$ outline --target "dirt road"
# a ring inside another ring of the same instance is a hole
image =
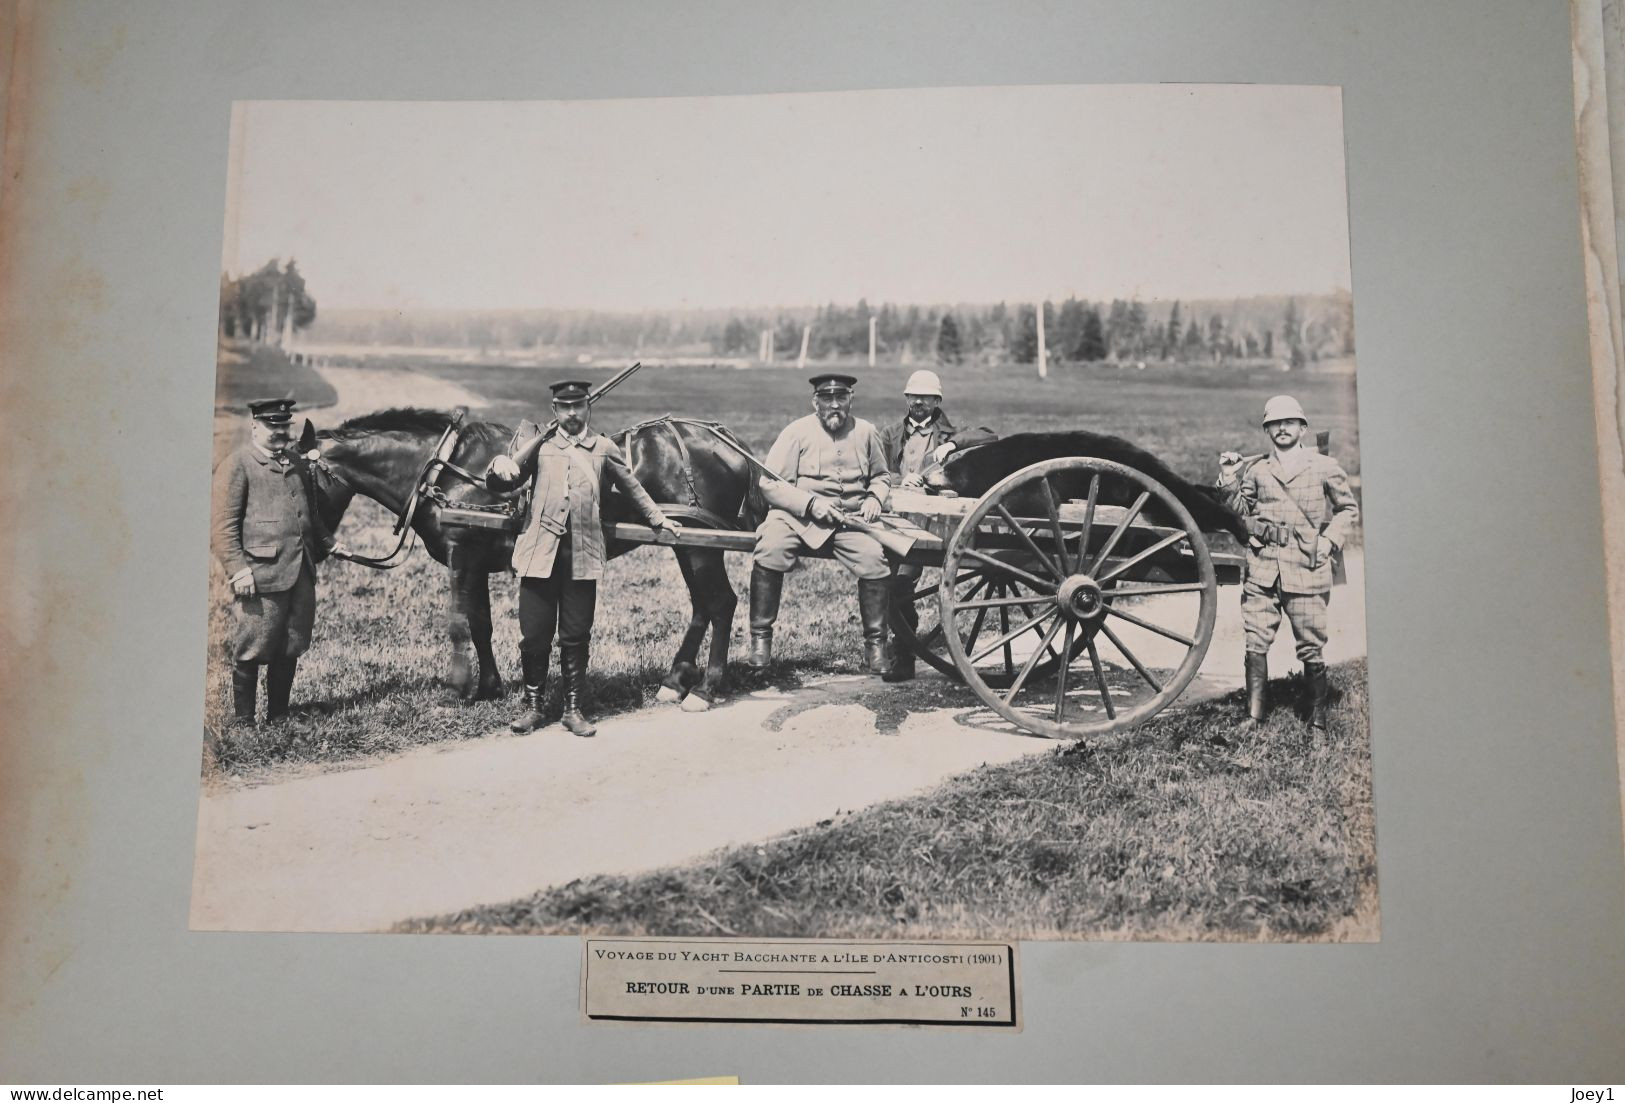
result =
[[[669,705],[606,719],[593,739],[576,739],[555,726],[523,738],[497,734],[490,739],[423,749],[365,768],[253,787],[208,792],[201,798],[191,924],[194,929],[356,931],[385,928],[398,920],[509,899],[589,874],[638,871],[689,859],[719,846],[756,841],[878,802],[918,792],[964,770],[1048,750],[1056,744],[1013,732],[983,709],[937,708],[910,713],[893,731],[877,726],[878,681],[845,676],[787,694],[768,692],[745,697],[709,713],[689,714]],[[1227,691],[1238,685],[1241,643],[1236,591],[1224,590],[1220,618],[1203,672],[1176,707]],[[1337,592],[1330,658],[1335,662],[1365,653],[1360,558],[1350,555],[1351,586]],[[1294,669],[1290,639],[1282,636],[1272,657],[1276,672]]]

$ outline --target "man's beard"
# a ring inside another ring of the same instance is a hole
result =
[[[582,435],[586,427],[585,419],[570,418],[561,420],[560,427],[563,432],[572,437],[577,437]]]
[[[847,413],[837,411],[833,411],[819,415],[824,426],[829,432],[835,432],[845,427],[847,419]]]

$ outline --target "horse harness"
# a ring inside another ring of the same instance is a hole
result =
[[[484,487],[485,480],[451,461],[460,440],[466,410],[458,409],[445,428],[414,483],[414,488],[396,519],[391,533],[398,538],[395,547],[384,556],[371,557],[348,553],[334,553],[336,557],[375,569],[391,569],[406,561],[415,532],[410,525],[425,498],[439,508],[441,525],[514,531],[524,511],[520,498],[491,504],[451,499],[438,484],[441,475],[448,472],[469,484]],[[689,425],[709,433],[757,468],[762,466],[723,424],[665,415],[630,427],[615,435],[621,439],[623,452],[630,456],[632,439],[645,428],[662,427],[669,431],[678,452],[688,501],[684,503],[655,503],[668,515],[716,529],[738,529],[737,523],[704,508],[700,503],[691,454],[678,426]],[[313,463],[322,473],[354,492],[356,488],[337,469],[317,457]]]

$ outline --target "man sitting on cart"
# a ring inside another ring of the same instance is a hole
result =
[[[791,423],[781,433],[767,456],[765,467],[779,478],[763,475],[760,489],[771,510],[757,530],[751,584],[751,667],[761,669],[771,664],[773,629],[779,609],[784,575],[794,569],[802,552],[830,545],[835,558],[858,579],[859,606],[864,640],[864,670],[868,673],[884,673],[884,635],[891,571],[880,543],[871,535],[841,526],[842,518],[849,514],[868,524],[877,520],[888,498],[891,478],[878,431],[871,422],[852,416],[852,399],[856,378],[836,372],[811,376],[814,412]]]
[[[907,406],[905,415],[882,430],[882,447],[897,487],[952,494],[941,465],[958,448],[993,441],[997,434],[983,427],[956,428],[942,407],[944,396],[940,380],[935,372],[921,369],[912,373],[903,390]],[[899,564],[893,584],[892,599],[897,613],[912,630],[918,627],[918,612],[912,596],[923,570],[919,564]],[[911,647],[898,648],[888,642],[888,668],[883,680],[890,682],[910,681],[915,675],[915,656]]]

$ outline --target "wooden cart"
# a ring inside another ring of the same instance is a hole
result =
[[[974,500],[894,491],[888,524],[916,541],[900,562],[919,568],[920,579],[898,600],[915,607],[917,629],[895,607],[890,623],[899,647],[911,647],[921,661],[967,684],[989,708],[1023,730],[1054,738],[1096,737],[1121,731],[1154,715],[1178,697],[1196,675],[1214,633],[1219,585],[1240,583],[1245,552],[1229,532],[1203,532],[1171,490],[1131,467],[1090,457],[1053,459],[1020,469]],[[684,528],[679,543],[748,552],[755,546],[751,532]],[[609,525],[613,538],[638,543],[657,543],[654,532],[641,524]]]

